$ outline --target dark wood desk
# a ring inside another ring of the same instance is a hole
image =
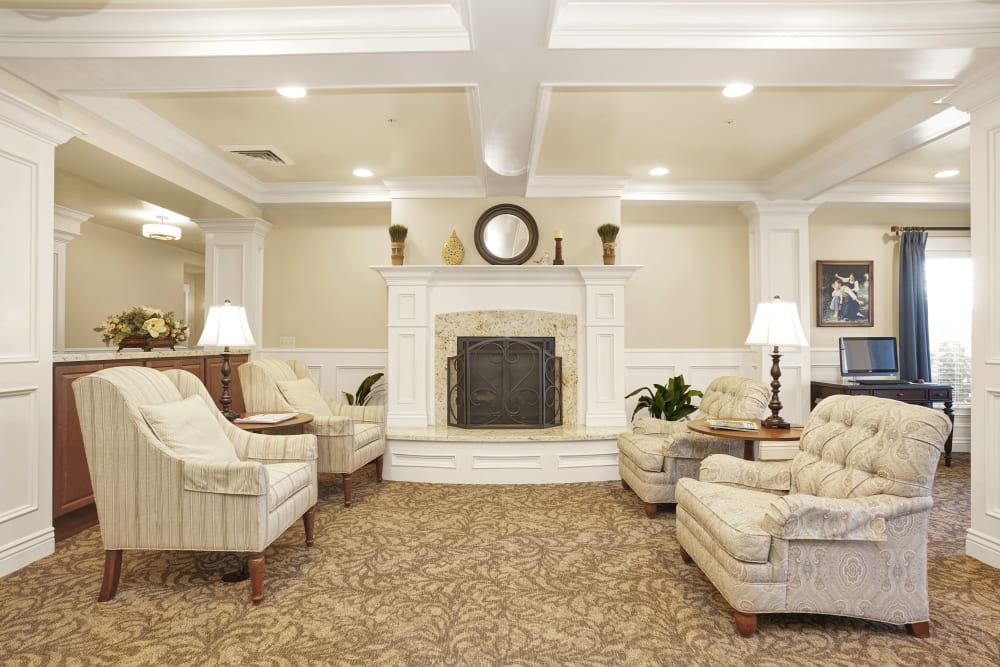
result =
[[[872,385],[868,384],[823,382],[811,381],[811,407],[813,407],[824,398],[835,395],[866,395],[892,399],[908,403],[932,407],[934,403],[943,403],[943,412],[951,419],[952,431],[945,442],[945,466],[951,467],[954,422],[953,405],[953,386],[942,384],[899,382],[900,383]]]
[[[695,420],[687,423],[689,430],[718,438],[744,441],[744,459],[750,461],[756,460],[755,446],[758,441],[796,441],[801,438],[802,426],[796,426],[786,429],[778,429],[761,427],[757,430],[751,431],[724,429],[712,429],[705,420]],[[760,420],[747,420],[753,421],[760,427]]]

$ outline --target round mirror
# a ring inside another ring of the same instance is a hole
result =
[[[480,216],[475,229],[475,241],[478,252],[489,264],[501,264],[512,265],[525,263],[536,251],[538,240],[538,231],[536,223],[528,211],[521,207],[511,204],[499,204],[488,209]]]

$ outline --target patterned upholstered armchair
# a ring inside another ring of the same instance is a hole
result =
[[[677,480],[683,477],[697,477],[701,461],[710,454],[717,453],[737,454],[742,451],[742,442],[715,438],[690,431],[685,422],[673,422],[650,418],[636,420],[632,432],[620,435],[618,441],[620,474],[624,488],[633,490],[645,504],[645,512],[651,519],[657,512],[657,503],[674,503]],[[695,417],[702,418],[756,419],[762,416],[770,399],[770,393],[766,385],[748,378],[724,376],[715,379],[706,388]]]
[[[75,380],[73,386],[105,552],[104,577],[98,601],[109,601],[117,592],[123,550],[183,550],[247,552],[253,603],[263,600],[264,549],[302,516],[308,546],[313,544],[315,505],[317,500],[316,441],[313,435],[275,436],[248,433],[232,425],[221,414],[199,379],[189,372],[177,370],[162,372],[143,367],[127,366],[106,369]]]
[[[377,481],[382,482],[382,463],[386,445],[384,406],[353,406],[336,402],[320,390],[305,364],[299,361],[264,358],[255,358],[241,365],[238,370],[247,412],[300,412],[314,415],[314,420],[304,428],[318,438],[318,472],[323,473],[337,473],[342,474],[345,506],[350,507],[352,500],[352,473],[370,462],[375,463]]]
[[[685,562],[693,559],[734,609],[737,630],[746,637],[755,632],[758,614],[780,612],[825,613],[905,625],[910,633],[923,637],[930,635],[927,587],[927,530],[935,468],[952,425],[946,416],[932,409],[868,396],[831,396],[819,404],[805,423],[798,456],[787,462],[749,462],[726,456],[711,456],[702,463],[700,480],[681,479],[677,492],[677,537]]]

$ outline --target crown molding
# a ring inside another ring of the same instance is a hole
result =
[[[535,176],[528,181],[525,197],[621,197],[628,182],[627,178],[608,176]]]
[[[629,183],[622,194],[623,204],[639,205],[643,203],[662,204],[734,204],[768,199],[766,192],[766,183],[733,181],[687,181],[683,182],[647,183]]]
[[[548,47],[560,49],[865,49],[954,48],[992,47],[1000,45],[1000,6],[969,0],[896,0],[892,2],[823,2],[792,0],[764,2],[689,2],[683,1],[599,2],[567,0],[560,8],[554,19]]]
[[[0,88],[0,122],[19,131],[26,133],[53,146],[62,144],[70,139],[83,133],[80,129],[42,109],[26,102]]]
[[[930,206],[949,208],[966,208],[970,206],[970,184],[926,183],[851,182],[834,188],[813,200],[825,207]]]
[[[257,203],[263,206],[296,206],[385,203],[391,200],[388,188],[381,184],[361,184],[342,182],[294,182],[290,183],[263,183]]]
[[[979,107],[997,99],[1000,95],[1000,65],[990,68],[961,85],[944,98],[944,102],[970,113]]]
[[[388,188],[391,199],[424,198],[481,198],[486,196],[485,188],[482,180],[476,176],[455,176],[451,177],[412,177],[384,179],[384,184]]]
[[[470,33],[452,2],[431,1],[418,5],[360,5],[242,8],[106,8],[86,13],[70,10],[0,10],[0,57],[138,57],[284,55],[288,54],[465,51],[471,48]]]

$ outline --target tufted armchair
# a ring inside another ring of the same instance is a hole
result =
[[[263,600],[264,549],[302,516],[308,545],[313,545],[315,507],[318,491],[316,472],[316,439],[313,435],[273,436],[248,433],[232,425],[221,415],[202,383],[191,373],[179,370],[159,371],[144,367],[126,366],[105,369],[73,381],[73,387],[105,550],[105,568],[99,601],[111,600],[117,592],[123,549],[248,552],[252,603]]]
[[[335,401],[321,391],[305,364],[299,361],[267,358],[255,358],[241,365],[238,370],[246,408],[249,413],[274,412],[298,412],[312,414],[315,419],[304,428],[318,438],[318,472],[323,473],[341,473],[343,481],[345,506],[350,507],[352,500],[352,473],[374,460],[377,481],[382,482],[382,462],[386,446],[384,406],[352,406]]]
[[[657,503],[674,503],[677,480],[683,477],[697,477],[701,460],[713,453],[736,454],[742,450],[742,442],[715,438],[690,431],[685,422],[674,422],[651,418],[643,418],[636,421],[631,432],[620,435],[618,441],[620,474],[624,488],[633,490],[645,504],[645,512],[651,519],[657,512]],[[710,383],[703,394],[696,417],[701,418],[756,419],[762,416],[770,399],[770,392],[765,384],[746,378],[725,376],[717,378]]]
[[[738,631],[746,637],[755,633],[758,613],[790,612],[834,614],[905,625],[910,633],[924,638],[930,634],[927,588],[927,529],[936,464],[952,426],[946,415],[928,408],[867,396],[830,396],[812,411],[803,430],[799,454],[789,462],[750,462],[727,456],[710,456],[702,463],[700,480],[682,479],[677,488],[677,537],[685,562],[695,561],[733,608]]]

